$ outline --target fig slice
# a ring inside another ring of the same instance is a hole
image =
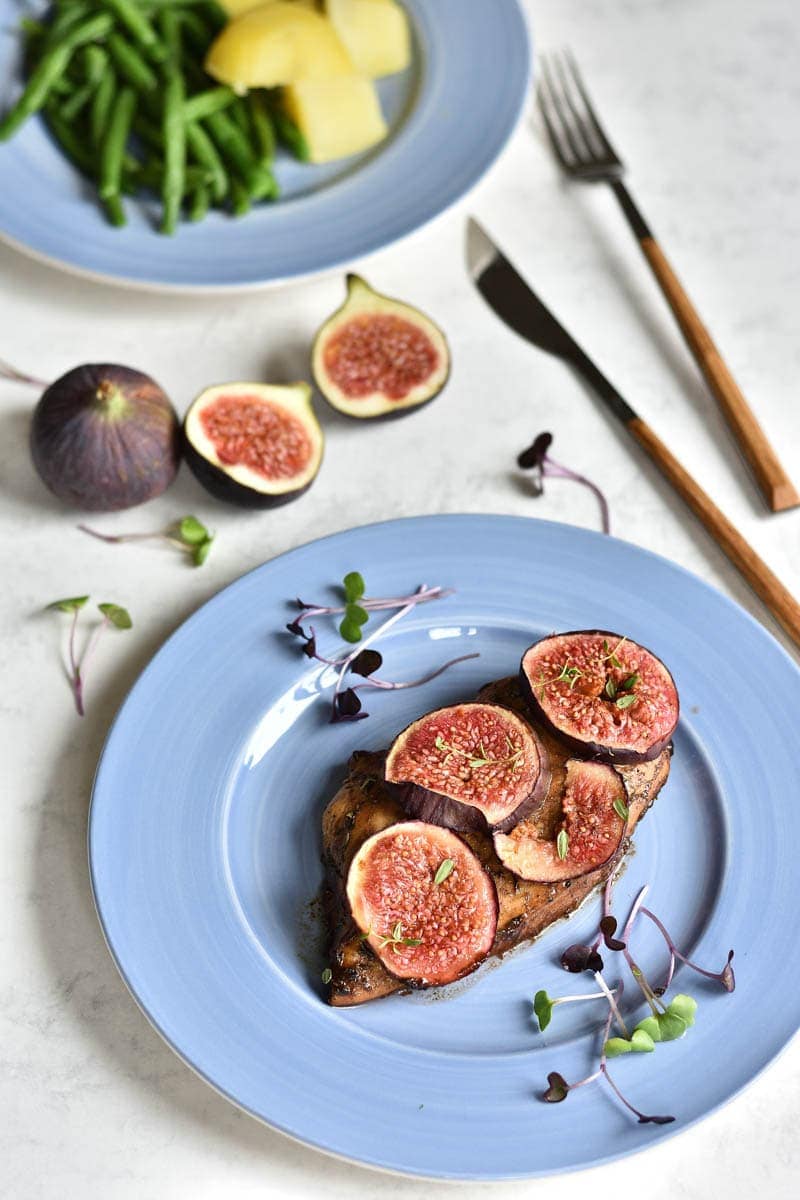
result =
[[[625,833],[627,819],[620,814],[627,812],[628,800],[624,782],[613,767],[603,763],[572,759],[566,763],[566,777],[561,799],[563,817],[557,836],[551,839],[545,838],[533,820],[521,821],[509,834],[499,833],[494,834],[495,851],[505,867],[520,878],[530,881],[549,883],[575,878],[593,871],[607,863],[619,850]]]
[[[442,708],[422,716],[398,735],[387,754],[384,781],[409,814],[432,823],[462,831],[507,830],[534,808],[546,791],[548,779],[546,752],[530,725],[513,711],[498,705],[473,702]]]
[[[592,630],[550,635],[533,644],[523,655],[521,666],[521,685],[534,715],[545,727],[576,753],[618,764],[628,764],[654,759],[669,745],[679,718],[679,698],[673,678],[664,664],[650,650],[614,632]]]
[[[375,955],[392,975],[421,988],[449,984],[474,970],[492,949],[497,927],[498,899],[494,883],[472,850],[453,832],[421,821],[397,823],[367,838],[353,859],[347,875],[346,892],[353,918]]]
[[[312,354],[312,371],[317,385],[325,398],[333,407],[347,416],[363,419],[400,415],[411,411],[434,398],[444,387],[450,371],[450,353],[444,334],[430,318],[414,307],[376,292],[359,275],[349,274],[347,278],[347,297],[343,305],[322,326],[316,337]]]
[[[298,497],[312,484],[321,464],[324,438],[312,408],[310,386],[303,381],[285,386],[238,382],[208,388],[195,399],[184,418],[185,455],[188,464],[200,483],[217,498],[249,508],[264,508],[278,506]]]

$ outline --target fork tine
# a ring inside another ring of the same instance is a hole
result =
[[[576,102],[575,93],[575,87],[566,69],[562,55],[554,54],[555,71],[559,78],[562,101],[571,114],[573,127],[585,147],[584,159],[588,154],[589,159],[594,159],[605,152],[605,148],[600,138],[596,137],[593,123],[589,120]]]
[[[580,96],[593,131],[606,154],[612,157],[621,163],[619,156],[610,142],[604,130],[584,84],[576,61],[570,49],[566,47],[563,52],[563,58],[566,63],[572,78],[574,85]]]
[[[542,55],[541,62],[542,73],[537,95],[540,107],[555,153],[566,170],[571,170],[580,164],[583,153],[574,138],[568,122],[562,109],[558,103],[556,90],[548,59]],[[564,144],[570,149],[571,158],[564,153]]]

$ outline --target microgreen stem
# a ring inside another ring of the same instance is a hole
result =
[[[599,487],[586,477],[558,463],[548,455],[545,458],[545,469],[542,473],[548,477],[569,479],[586,487],[593,493],[598,502],[601,516],[601,525],[603,533],[610,534],[610,512],[608,502]]]
[[[628,1029],[619,1009],[613,990],[609,988],[600,972],[594,972],[594,978],[602,990],[601,994],[605,995],[608,1001],[611,1012],[616,1020],[625,1038],[629,1040],[630,1036]],[[617,996],[621,998],[624,988],[621,980],[617,989]]]
[[[548,452],[553,439],[551,433],[545,432],[538,435],[530,447],[519,455],[517,461],[521,468],[534,470],[534,490],[536,495],[543,494],[543,480],[548,477],[567,479],[586,487],[594,494],[600,509],[603,533],[610,534],[610,513],[608,503],[601,489],[586,477],[551,458]]]
[[[47,382],[18,370],[4,361],[0,359],[0,376],[14,382],[22,383],[43,388],[46,388],[50,386]]]
[[[368,611],[376,611],[389,610],[408,606],[412,607],[433,600],[440,599],[452,594],[455,589],[438,587],[429,588],[425,584],[410,596],[391,598],[359,598],[358,605]],[[345,613],[347,606],[332,606],[310,605],[298,600],[297,604],[301,611],[295,620],[299,624],[310,618],[323,615],[337,615]]]
[[[69,655],[71,674],[71,683],[78,715],[83,716],[84,712],[82,692],[82,684],[79,666],[76,656],[75,641],[79,609],[75,608],[73,612],[69,636]]]
[[[352,690],[357,691],[363,688],[373,687],[388,690],[396,690],[415,687],[430,682],[452,666],[464,661],[474,659],[480,656],[477,651],[469,654],[456,657],[446,662],[427,674],[415,680],[394,682],[371,677],[367,679],[362,683],[353,686]],[[338,662],[333,662],[332,665],[338,665],[342,660]],[[361,642],[362,649],[365,643]]]
[[[641,912],[651,920],[662,933],[670,953],[670,964],[667,979],[663,989],[666,990],[671,982],[675,966],[675,959],[679,960],[691,969],[708,978],[722,982],[724,986],[728,986],[724,983],[723,976],[724,972],[712,972],[699,966],[678,950],[665,927],[658,917],[648,908],[642,907]]]
[[[646,895],[649,890],[649,885],[644,885],[641,889],[634,901],[625,926],[620,939],[627,944],[634,922]]]

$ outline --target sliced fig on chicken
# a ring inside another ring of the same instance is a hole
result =
[[[679,718],[679,697],[669,669],[650,651],[628,638],[606,631],[577,631],[545,637],[526,650],[521,663],[521,684],[535,718],[576,753],[618,764],[627,764],[655,759],[669,744]]]
[[[562,819],[554,838],[543,837],[541,827],[531,819],[521,822],[508,834],[496,833],[494,837],[495,851],[505,867],[520,878],[531,881],[549,883],[575,878],[593,871],[607,863],[619,850],[626,830],[628,806],[626,789],[619,774],[607,764],[573,759],[566,763],[566,777],[561,799]]]
[[[528,722],[507,708],[495,704],[467,703],[434,710],[411,724],[395,740],[386,758],[385,779],[389,789],[411,816],[463,832],[510,828],[535,807],[547,788],[547,767],[545,750]]]
[[[369,946],[390,974],[419,988],[449,984],[474,970],[492,949],[497,927],[498,899],[494,883],[470,848],[455,834],[438,826],[415,821],[392,825],[367,839],[353,859],[347,875],[346,892],[353,919]]]

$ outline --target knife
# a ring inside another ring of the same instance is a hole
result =
[[[467,264],[474,283],[491,308],[515,332],[542,350],[568,362],[589,382],[611,412],[625,427],[693,512],[799,649],[800,645],[800,605],[784,585],[650,427],[635,411],[498,249],[476,221],[469,219],[467,230]]]

